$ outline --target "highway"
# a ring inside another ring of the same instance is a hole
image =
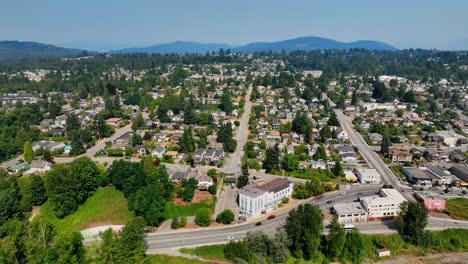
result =
[[[358,148],[361,154],[365,160],[370,166],[378,171],[382,177],[384,182],[390,184],[409,200],[413,201],[414,199],[410,193],[404,192],[408,187],[402,185],[398,179],[385,163],[382,160],[378,154],[374,152],[364,139],[354,128],[354,126],[349,118],[339,109],[335,109],[335,112],[339,120],[342,127],[347,133],[352,144]]]
[[[257,219],[249,222],[235,225],[209,228],[204,228],[188,230],[174,230],[162,232],[150,233],[146,236],[147,250],[148,254],[164,253],[172,249],[184,247],[195,247],[204,245],[226,243],[229,241],[227,237],[232,235],[235,240],[242,239],[246,237],[247,232],[255,230],[262,230],[268,234],[273,234],[277,229],[283,225],[288,215],[287,211],[286,213],[278,214],[274,220],[266,220],[266,216]],[[378,192],[380,185],[362,185],[357,187],[353,186],[342,195],[338,192],[326,193],[322,197],[305,200],[302,203],[310,203],[318,206],[323,210],[328,210],[334,203],[350,201],[356,199],[359,192],[363,197]],[[397,229],[393,221],[375,221],[371,222],[354,223],[355,227],[359,229],[361,233],[374,234],[378,233],[383,234],[396,233]],[[468,222],[445,219],[429,218],[428,230],[441,230],[445,228],[468,228]],[[263,225],[257,226],[254,224],[261,220]],[[328,229],[324,228],[323,233],[328,234]],[[328,204],[327,201],[332,201],[332,204]]]

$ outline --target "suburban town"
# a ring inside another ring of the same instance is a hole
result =
[[[179,41],[140,48],[76,49],[23,41],[0,41],[0,263],[307,263],[466,263],[468,256],[468,54],[465,49],[398,48],[379,41],[342,42],[318,37],[300,37],[276,42],[254,42],[244,45],[187,42]]]

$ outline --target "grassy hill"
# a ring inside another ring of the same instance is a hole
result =
[[[74,213],[62,219],[58,219],[55,215],[52,206],[47,202],[41,207],[40,212],[37,218],[44,218],[53,224],[57,232],[79,231],[90,227],[113,224],[124,224],[134,217],[134,212],[129,211],[127,202],[122,192],[118,191],[113,187],[109,188],[100,188]]]

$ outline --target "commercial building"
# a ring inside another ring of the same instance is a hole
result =
[[[362,168],[358,168],[360,169],[356,169],[356,174],[358,178],[361,183],[368,183],[377,184],[381,182],[381,175],[374,169]]]
[[[421,192],[415,192],[414,195],[415,198],[422,203],[423,203],[428,210],[441,210],[441,211],[445,210],[446,203],[445,199],[433,192],[419,191]]]
[[[418,168],[412,167],[407,167],[409,168],[404,168],[402,169],[402,173],[407,176],[408,181],[414,184],[415,185],[423,187],[428,188],[432,187],[432,183],[433,177],[428,171],[426,174],[426,172]]]
[[[379,195],[369,196],[361,198],[361,202],[368,214],[368,221],[383,219],[393,219],[399,216],[400,210],[400,204],[407,200],[396,190],[394,189],[381,189]]]
[[[468,167],[464,165],[461,165],[457,166],[452,166],[449,170],[450,172],[461,180],[461,185],[464,186],[468,186]]]
[[[367,211],[364,209],[363,205],[359,202],[354,202],[352,203],[338,203],[333,206],[333,209],[338,219],[338,222],[341,223],[364,222],[367,221]]]
[[[276,178],[276,179],[261,185],[250,184],[243,187],[239,190],[239,203],[240,211],[248,217],[255,217],[272,210],[276,208],[278,203],[279,203],[285,198],[291,197],[293,190],[293,183],[287,179],[283,178]]]
[[[436,178],[438,183],[443,185],[447,185],[452,183],[453,177],[449,172],[437,166],[430,165],[425,168],[427,172],[428,172]]]

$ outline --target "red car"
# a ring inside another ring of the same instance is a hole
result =
[[[273,215],[270,215],[266,218],[269,220],[271,220],[275,218],[277,216]]]

